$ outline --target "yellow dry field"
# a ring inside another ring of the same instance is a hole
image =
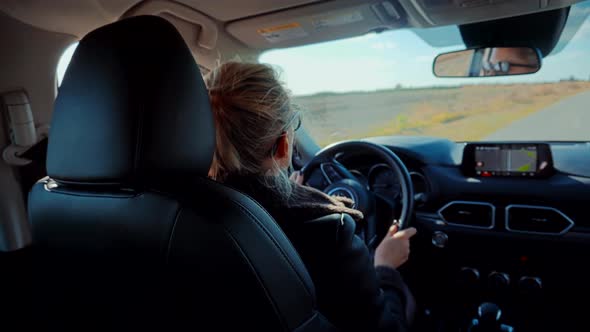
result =
[[[375,136],[398,135],[418,135],[442,137],[457,141],[479,140],[516,121],[570,96],[590,89],[590,82],[582,81],[565,81],[556,83],[499,85],[476,85],[446,88],[406,89],[338,94],[321,94],[295,98],[295,102],[304,109],[304,123],[311,134],[322,146],[336,141]]]

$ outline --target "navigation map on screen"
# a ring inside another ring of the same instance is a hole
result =
[[[475,169],[477,174],[481,174],[487,172],[501,173],[503,175],[508,175],[511,173],[533,173],[537,172],[538,153],[536,146],[478,146],[475,150]]]

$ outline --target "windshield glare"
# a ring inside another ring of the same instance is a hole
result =
[[[417,135],[442,137],[457,141],[537,140],[560,141],[590,141],[590,111],[586,110],[590,102],[590,8],[589,1],[572,7],[561,41],[552,53],[543,60],[542,68],[536,73],[530,75],[476,78],[436,78],[432,73],[432,61],[438,53],[464,49],[463,45],[436,47],[429,44],[416,34],[427,31],[396,30],[354,38],[294,48],[268,51],[261,55],[260,62],[272,64],[278,68],[284,81],[294,96],[294,102],[305,110],[304,125],[321,147],[340,140],[389,135]],[[460,41],[458,27],[431,29],[450,40]]]

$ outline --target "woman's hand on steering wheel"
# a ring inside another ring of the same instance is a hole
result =
[[[374,264],[376,266],[384,266],[396,269],[408,260],[410,252],[410,238],[416,234],[417,232],[413,226],[400,231],[397,225],[390,226],[390,228],[386,236],[376,248]]]
[[[362,227],[358,227],[359,234],[363,238],[370,249],[374,249],[385,234],[390,225],[382,225],[378,223],[375,195],[337,160],[337,156],[345,154],[362,154],[373,159],[377,159],[391,168],[400,184],[400,211],[397,224],[400,229],[408,228],[413,216],[413,210],[414,200],[413,189],[409,173],[406,167],[393,151],[381,145],[366,141],[345,141],[328,146],[316,154],[302,169],[300,173],[306,182],[315,170],[319,170],[320,174],[328,184],[325,188],[317,188],[330,195],[337,195],[352,199],[355,203],[353,207],[363,213],[365,217]]]

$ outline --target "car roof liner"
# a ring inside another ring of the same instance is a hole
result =
[[[544,57],[551,53],[559,41],[567,21],[570,7],[558,9],[532,14],[489,21],[469,24],[458,26],[464,42],[467,47],[510,46],[526,46],[535,47],[539,49]]]

